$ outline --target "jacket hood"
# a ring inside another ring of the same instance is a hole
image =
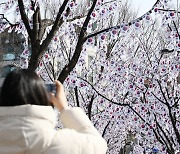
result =
[[[23,116],[32,117],[40,119],[44,119],[50,121],[54,126],[56,123],[56,117],[55,112],[51,106],[46,106],[34,105],[29,104],[25,105],[14,106],[6,107],[0,107],[0,117],[18,116]]]

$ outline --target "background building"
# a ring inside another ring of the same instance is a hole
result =
[[[0,33],[0,86],[1,86],[5,76],[6,76],[6,74],[16,68],[16,64],[19,59],[20,54],[21,54],[24,49],[23,42],[26,40],[20,32],[19,34],[14,31],[13,31],[10,33],[8,33],[8,29],[7,28],[4,32]]]

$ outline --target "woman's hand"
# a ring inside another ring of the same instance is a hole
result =
[[[63,86],[59,81],[55,80],[56,88],[56,95],[55,95],[51,93],[51,97],[50,99],[51,103],[61,111],[63,109],[67,107],[68,107],[68,105],[66,97],[64,90],[64,87]]]

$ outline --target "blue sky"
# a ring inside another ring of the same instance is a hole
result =
[[[140,16],[144,14],[145,13],[150,10],[157,0],[130,0],[131,3],[134,8],[134,10],[139,10],[139,12],[138,16]],[[172,2],[176,4],[175,7],[177,7],[177,5],[178,0],[171,0]]]
[[[155,4],[156,0],[131,0],[132,6],[133,6],[135,10],[139,10],[139,16],[142,15],[152,8],[153,5]]]

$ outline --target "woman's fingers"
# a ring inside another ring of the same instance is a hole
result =
[[[63,92],[61,91],[65,91],[64,90],[63,86],[60,81],[56,80],[54,81],[56,85],[56,93],[58,96]]]
[[[58,81],[57,80],[55,81],[56,87],[56,95],[51,94],[51,99],[50,97],[52,104],[53,102],[54,107],[55,106],[60,110],[61,110],[66,107],[68,106],[67,100],[66,99],[66,95],[65,94],[63,85]]]

